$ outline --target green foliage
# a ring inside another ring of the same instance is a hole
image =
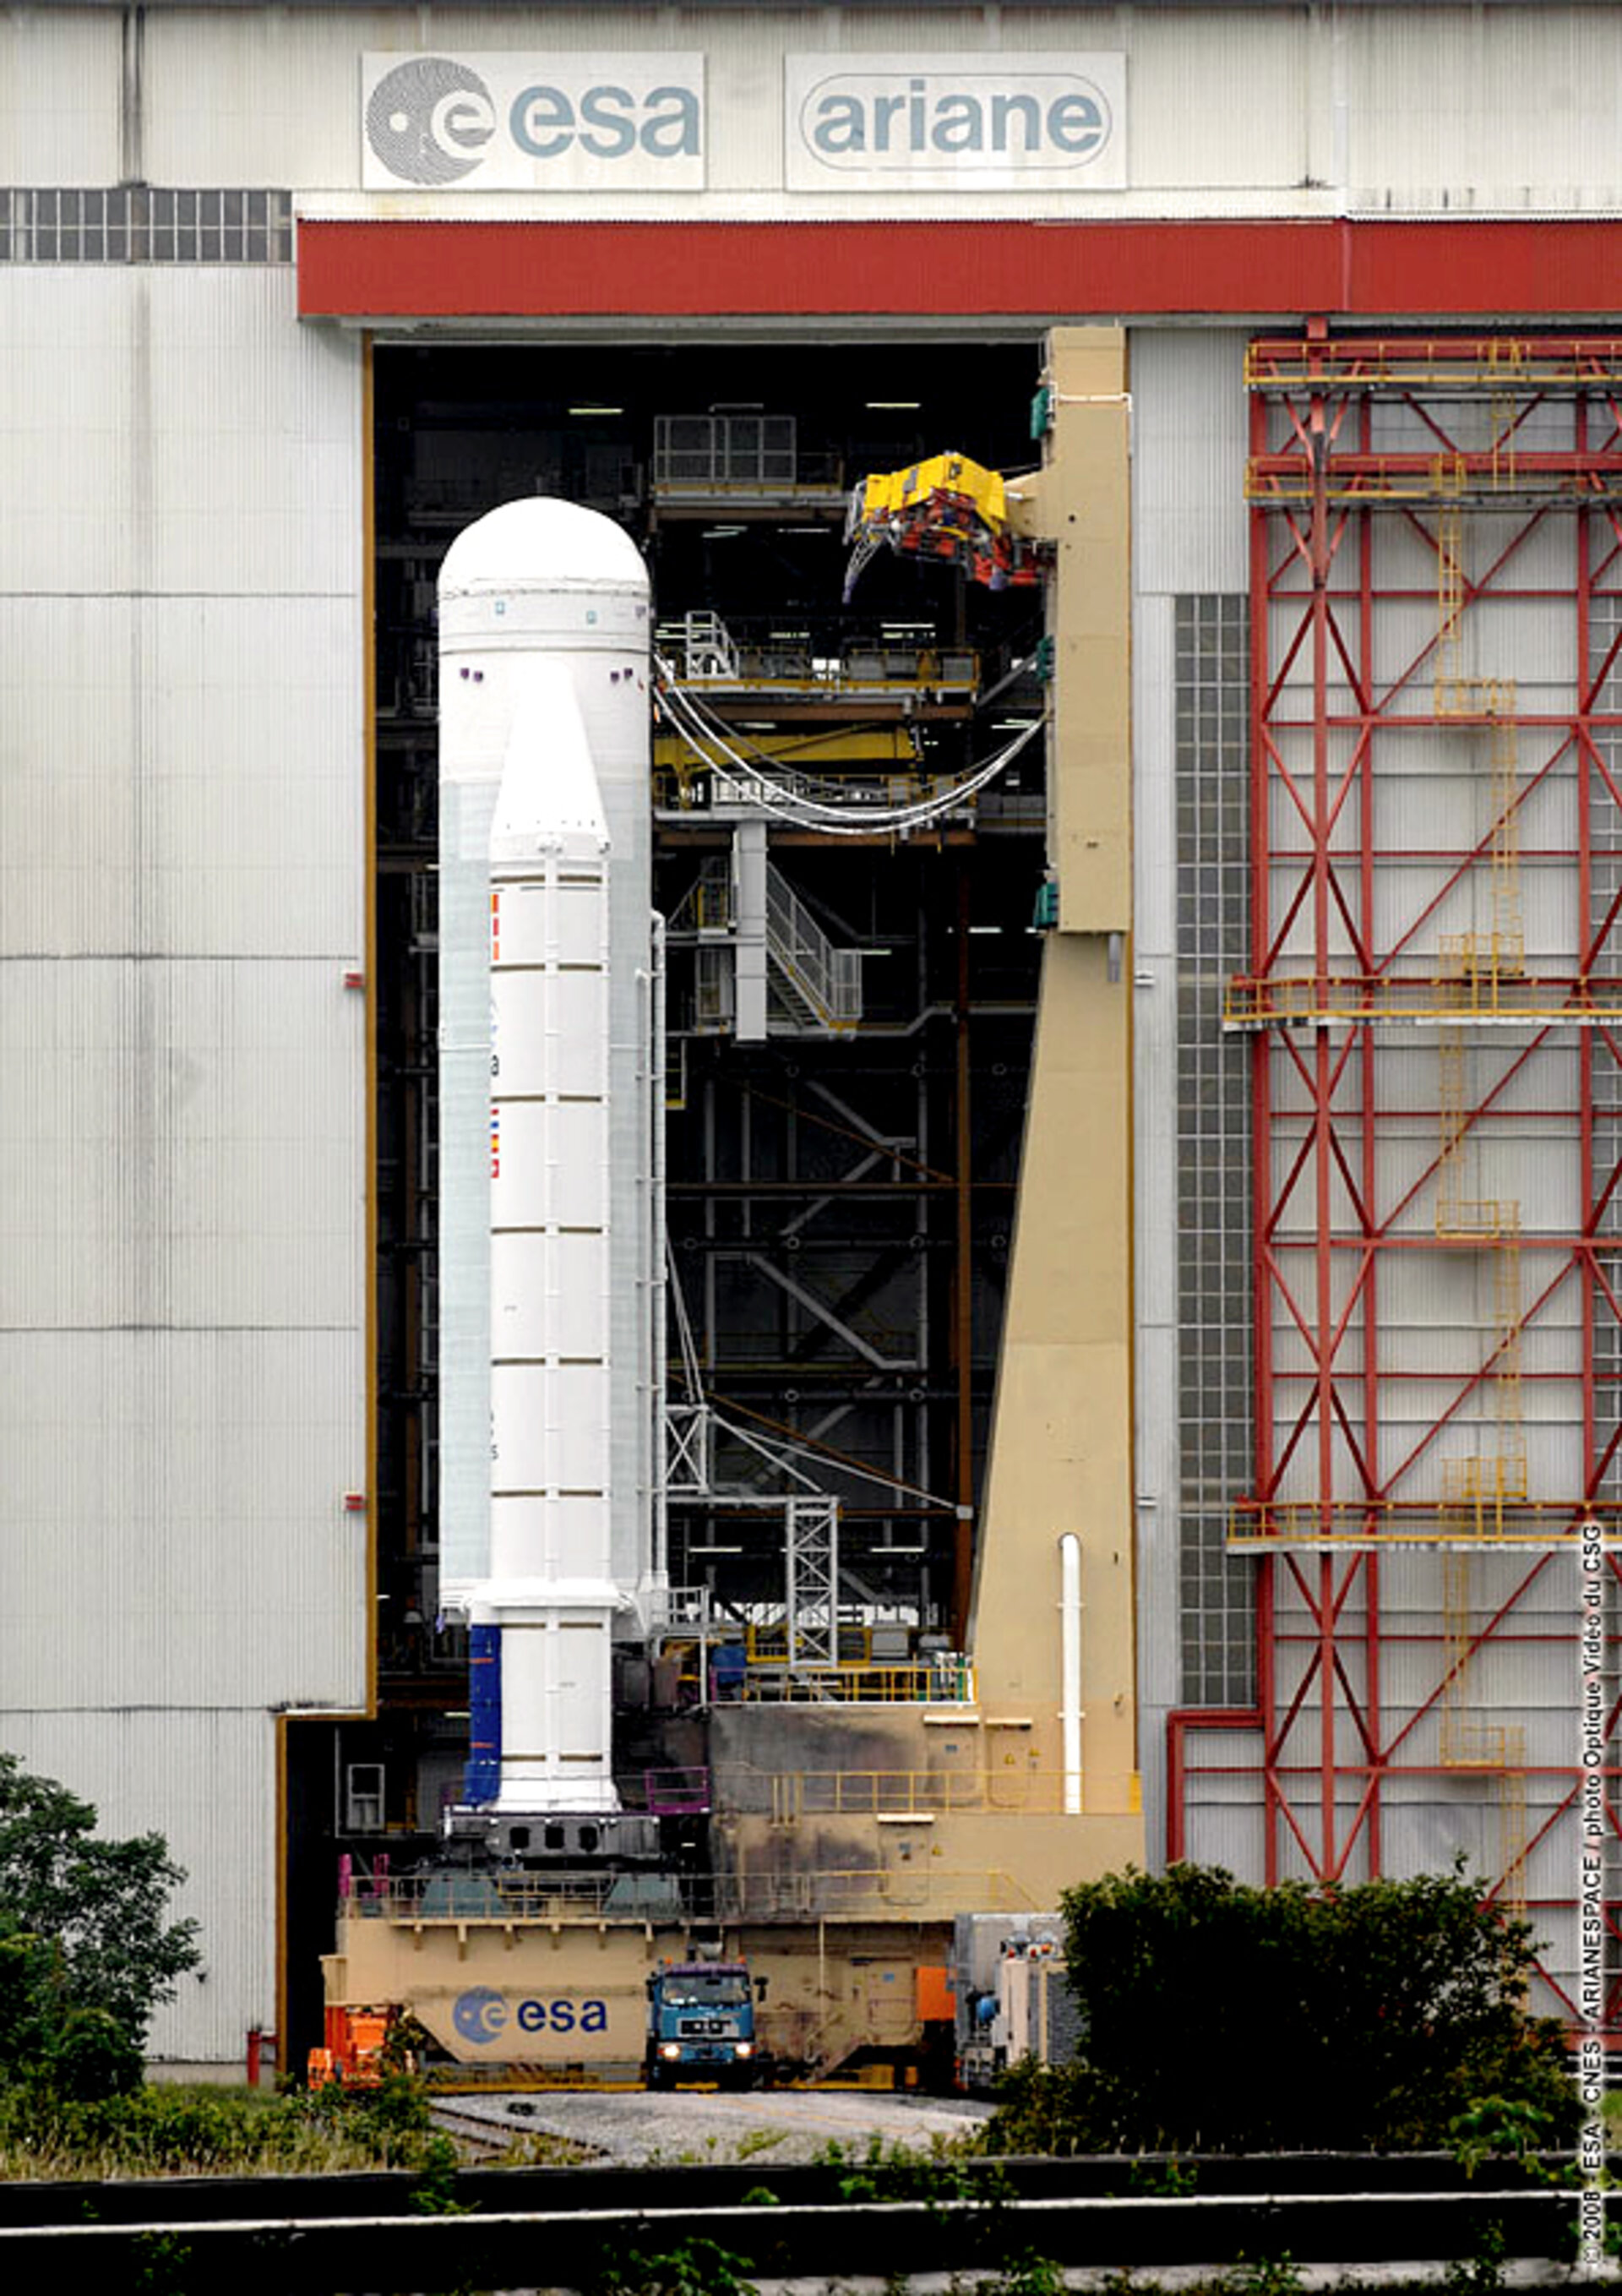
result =
[[[1449,2264],[1442,2284],[1448,2296],[1495,2296],[1503,2286],[1503,2266],[1507,2245],[1501,2224],[1492,2220],[1479,2229],[1470,2258]]]
[[[455,2165],[454,2146],[431,2128],[428,2100],[419,2083],[401,2079],[373,2090],[348,2090],[336,2087],[271,2097],[250,2092],[146,2087],[130,2095],[80,2103],[40,2082],[0,2088],[0,2177],[99,2178],[128,2176],[301,2174],[392,2167],[418,2173],[430,2208],[440,2194],[449,2200],[448,2179]]]
[[[148,2233],[135,2235],[134,2265],[127,2285],[140,2296],[187,2296],[192,2285],[193,2251],[190,2244],[173,2234]]]
[[[456,2199],[456,2169],[462,2167],[459,2152],[443,2131],[433,2131],[422,2146],[422,2168],[418,2169],[418,2179],[411,2187],[411,2205],[420,2216],[472,2216],[472,2201]]]
[[[1198,2167],[1184,2167],[1176,2161],[1137,2161],[1132,2164],[1128,2178],[1128,2193],[1134,2195],[1159,2198],[1183,2198],[1192,2196],[1199,2185]]]
[[[740,2163],[762,2152],[774,2148],[782,2142],[787,2133],[784,2129],[758,2128],[746,2133],[735,2144],[733,2157]]]
[[[45,2062],[62,2020],[63,1968],[61,1952],[48,1940],[34,1934],[0,1931],[0,2080],[16,2077]],[[0,1923],[7,1918],[0,1910]]]
[[[927,2149],[913,2149],[897,2140],[887,2144],[875,2134],[860,2152],[831,2141],[813,2156],[814,2163],[840,2170],[835,2189],[841,2202],[910,2202],[934,2210],[954,2202],[952,2224],[963,2262],[1027,2273],[1051,2269],[1044,2261],[1020,2250],[1012,2265],[1008,2262],[1012,2226],[1005,2208],[1015,2194],[1003,2164],[982,2155],[974,2140],[935,2136]],[[1026,2279],[1004,2290],[1002,2280],[979,2282],[973,2296],[1048,2296],[1048,2292]]]
[[[1216,2285],[1218,2296],[1300,2296],[1302,2283],[1300,2275],[1287,2251],[1279,2256],[1251,2259],[1241,2255],[1233,2270],[1222,2276]]]
[[[55,2033],[45,2062],[50,2085],[65,2099],[86,2103],[132,2095],[142,2087],[145,2067],[140,2048],[126,2029],[109,2011],[96,2007],[69,2010]]]
[[[1452,2121],[1447,2133],[1452,2150],[1470,2177],[1487,2159],[1516,2159],[1547,2181],[1561,2181],[1555,2172],[1546,2171],[1535,2157],[1539,2151],[1551,2148],[1555,2140],[1550,2112],[1527,2098],[1506,2098],[1495,2094],[1479,2098]]]
[[[1064,2156],[1077,2152],[1111,2149],[1094,2137],[1093,2101],[1097,2081],[1090,2066],[1078,2063],[1045,2067],[1027,2056],[1006,2069],[998,2078],[995,2092],[997,2108],[985,2129],[983,2140],[988,2152],[1014,2155]]]
[[[117,2093],[125,2062],[111,2042],[93,2043],[86,2028],[70,2042],[66,2021],[92,2011],[111,2021],[138,2053],[154,2006],[173,1997],[177,1979],[199,1963],[196,1923],[165,1921],[168,1895],[185,1879],[157,1833],[113,1841],[95,1836],[96,1812],[57,1783],[26,1774],[14,1756],[0,1752],[0,2080],[41,2077],[63,2051],[70,2077],[85,2089],[97,2061]]]
[[[403,2074],[389,2074],[374,2086],[350,2088],[336,2082],[309,2092],[307,2109],[316,2117],[362,2129],[381,2155],[393,2152],[414,2156],[419,2148],[413,2140],[426,2139],[431,2128],[431,2112],[427,2092],[420,2079]]]
[[[401,2012],[391,2017],[385,2031],[380,2054],[381,2066],[386,2075],[414,2075],[424,2055],[431,2045],[431,2038],[415,2016]]]
[[[432,2132],[424,2142],[422,2161],[410,2196],[413,2210],[422,2215],[456,2216],[472,2213],[472,2204],[462,2202],[455,2197],[455,2184],[461,2160],[454,2141],[442,2132]]]
[[[1222,1869],[1181,1865],[1155,1878],[1131,1869],[1064,1892],[1068,1972],[1080,2005],[1085,2041],[1077,2063],[1050,2071],[1016,2067],[1002,2086],[988,2142],[994,2151],[1167,2151],[1429,2146],[1446,2143],[1451,2123],[1487,2095],[1537,2116],[1552,2144],[1569,2142],[1579,2112],[1554,2022],[1529,2018],[1521,2000],[1534,1959],[1528,1925],[1483,1905],[1462,1872],[1318,1890],[1292,1881],[1267,1890],[1243,1886]]]
[[[604,2251],[592,2296],[758,2296],[753,2282],[746,2276],[753,2268],[749,2259],[730,2252],[705,2237],[693,2237],[666,2251],[645,2251],[632,2245],[611,2245]]]
[[[137,2039],[111,2011],[98,2006],[75,2005],[70,1996],[62,1950],[53,1942],[31,1934],[0,1936],[0,2084],[20,2081],[53,2089],[67,2099],[82,2102],[129,2094],[141,2086],[144,2063]]]
[[[1026,2251],[1005,2263],[994,2276],[982,2279],[977,2284],[975,2296],[1064,2296],[1068,2282],[1062,2267],[1031,2251]]]
[[[897,2140],[887,2144],[876,2134],[859,2152],[831,2140],[813,2155],[813,2164],[841,2170],[836,2185],[840,2201],[915,2202],[966,2201],[998,2205],[1011,2196],[1011,2187],[1000,2164],[979,2156],[963,2142],[936,2136],[928,2149],[913,2149]]]

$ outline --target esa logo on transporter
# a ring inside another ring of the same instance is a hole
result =
[[[487,1987],[474,1987],[458,1997],[452,2008],[452,2021],[458,2035],[468,2043],[481,2045],[494,2042],[506,2031],[510,2018],[523,2033],[594,2033],[607,2031],[609,2009],[605,2000],[524,1997],[511,2013],[504,1995]]]
[[[444,55],[368,56],[363,60],[365,142],[362,176],[367,188],[443,188],[467,182],[470,188],[701,187],[703,180],[703,61],[702,56],[619,54],[609,57],[479,54],[476,64]]]

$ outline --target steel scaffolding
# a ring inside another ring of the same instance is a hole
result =
[[[1576,1535],[1622,1516],[1622,876],[1610,858],[1622,836],[1622,339],[1331,340],[1323,330],[1250,347],[1250,963],[1227,995],[1223,1025],[1249,1037],[1252,1169],[1254,1480],[1233,1508],[1230,1546],[1258,1556],[1257,1707],[1173,1715],[1168,1767],[1170,1852],[1189,1855],[1190,1810],[1259,1780],[1264,1874],[1341,1881],[1388,1871],[1388,1837],[1424,1799],[1471,1812],[1495,1896],[1558,1929],[1576,1919],[1577,1721],[1561,1738],[1561,1684],[1577,1711]],[[1613,1874],[1618,1844],[1615,1678],[1608,1664],[1606,1816]],[[1622,1934],[1610,1914],[1606,2025],[1622,2010]],[[1575,2018],[1574,1989],[1559,1955],[1544,1966],[1552,2002]]]

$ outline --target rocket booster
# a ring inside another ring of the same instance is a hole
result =
[[[538,497],[504,505],[458,537],[441,570],[441,1544],[446,1601],[500,1634],[500,1811],[611,1811],[611,1637],[638,1626],[640,1602],[659,1577],[653,1530],[653,1319],[663,1240],[655,1166],[648,791],[650,630],[645,570],[623,530],[578,506]]]

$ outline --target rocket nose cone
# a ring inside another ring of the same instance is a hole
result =
[[[514,681],[514,708],[490,834],[489,852],[492,862],[526,857],[549,837],[564,835],[607,847],[608,834],[588,735],[567,668],[558,660],[542,658],[526,661]]]
[[[502,504],[463,529],[451,544],[441,568],[438,586],[440,598],[488,586],[601,584],[646,590],[648,573],[636,546],[626,531],[601,513],[563,499],[537,496]]]

